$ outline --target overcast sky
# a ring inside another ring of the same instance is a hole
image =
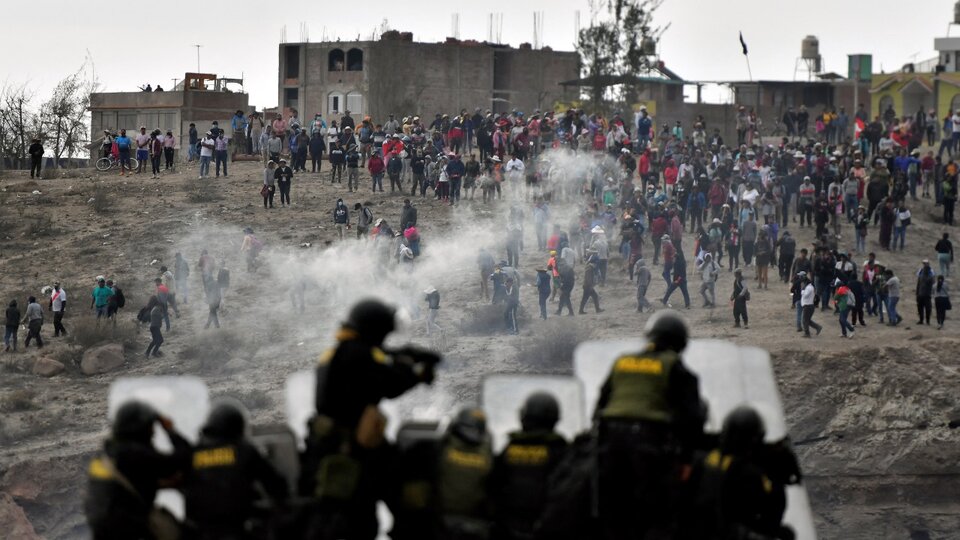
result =
[[[307,24],[310,40],[367,38],[385,19],[390,29],[413,32],[416,41],[441,41],[451,33],[451,14],[459,13],[461,39],[487,39],[489,13],[503,13],[501,41],[514,45],[533,41],[533,12],[544,11],[544,44],[559,50],[574,50],[576,11],[580,12],[581,27],[590,24],[589,0],[491,0],[464,2],[445,0],[338,2],[315,0],[204,2],[176,0],[149,3],[149,11],[142,3],[82,2],[75,0],[37,0],[28,2],[3,0],[5,27],[0,36],[0,82],[11,84],[29,83],[42,99],[60,78],[81,66],[88,52],[106,91],[131,91],[146,83],[168,87],[198,66],[194,44],[200,44],[200,70],[230,77],[244,77],[252,104],[259,108],[277,105],[278,46],[284,25],[288,42],[300,41],[300,24]],[[742,30],[749,47],[753,78],[792,80],[802,38],[811,33],[818,37],[826,69],[846,76],[847,54],[873,53],[874,70],[895,71],[914,57],[918,62],[934,56],[933,38],[945,36],[953,14],[953,0],[921,0],[908,4],[893,0],[809,0],[803,3],[763,0],[665,0],[656,14],[656,24],[671,24],[658,47],[662,61],[685,79],[716,80],[747,79],[747,71],[736,34]],[[960,27],[952,27],[952,35],[960,36]]]

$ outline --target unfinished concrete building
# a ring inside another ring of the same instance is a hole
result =
[[[177,139],[177,150],[181,149],[188,139],[189,123],[195,123],[201,135],[216,120],[222,128],[229,129],[231,119],[237,110],[249,111],[249,96],[242,91],[242,80],[221,78],[214,74],[186,73],[184,79],[172,91],[148,92],[112,92],[94,93],[90,95],[91,127],[91,140],[96,147],[104,130],[118,131],[126,128],[128,135],[135,134],[140,126],[145,126],[149,131],[158,128],[163,131],[172,130]],[[236,84],[240,87],[232,90],[227,86]]]
[[[568,101],[578,98],[579,89],[559,84],[579,76],[579,55],[574,52],[558,52],[548,48],[534,49],[527,44],[515,48],[481,42],[450,39],[442,43],[415,43],[411,34],[388,30],[376,41],[301,43],[284,43],[279,46],[278,102],[281,109],[296,109],[302,118],[308,118],[319,112],[326,117],[337,116],[349,109],[355,118],[369,115],[381,121],[391,113],[399,115],[418,114],[429,119],[436,113],[454,113],[464,108],[471,111],[476,107],[498,111],[517,109],[530,113],[536,109],[549,109],[558,101]]]

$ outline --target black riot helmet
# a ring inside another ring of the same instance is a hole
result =
[[[246,414],[242,405],[232,400],[224,400],[213,407],[202,430],[204,436],[222,440],[236,441],[242,439],[245,433],[246,421]]]
[[[153,434],[153,424],[159,417],[158,413],[150,406],[140,401],[129,401],[119,408],[115,416],[112,428],[112,435],[115,440],[119,441],[149,443]]]
[[[468,407],[461,410],[449,428],[450,432],[459,438],[472,444],[479,444],[486,438],[486,417],[482,410]]]
[[[748,454],[764,441],[765,431],[763,421],[754,408],[742,404],[728,414],[724,421],[720,441],[721,449],[725,454],[740,455]]]
[[[645,327],[645,335],[653,345],[655,350],[671,350],[678,353],[683,351],[687,346],[689,335],[689,331],[686,323],[679,313],[673,310],[663,310],[658,312],[649,319]]]
[[[521,425],[524,431],[552,431],[559,420],[559,405],[557,401],[551,394],[544,392],[537,392],[530,395],[526,400],[520,412]]]
[[[395,309],[376,299],[364,299],[355,304],[348,315],[346,326],[358,333],[361,340],[377,346],[381,345],[386,336],[395,329]]]

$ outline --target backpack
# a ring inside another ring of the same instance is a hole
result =
[[[150,323],[150,309],[148,306],[144,306],[144,307],[140,309],[138,313],[136,318],[138,322],[145,323]]]
[[[114,287],[114,294],[109,297],[108,300],[109,303],[114,305],[118,308],[123,308],[125,305],[125,297],[123,291],[118,287]]]

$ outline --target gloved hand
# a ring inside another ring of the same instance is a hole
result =
[[[435,374],[434,363],[422,362],[413,365],[413,372],[422,382],[429,385],[432,384]]]
[[[391,351],[395,362],[408,365],[427,364],[432,366],[441,362],[442,357],[434,352],[412,345],[408,345],[398,349]]]

